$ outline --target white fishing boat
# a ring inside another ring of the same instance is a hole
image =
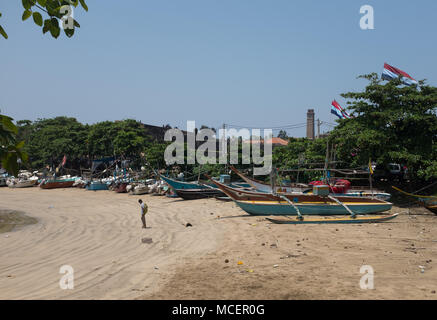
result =
[[[36,185],[37,184],[37,180],[23,180],[11,179],[10,181],[9,179],[8,187],[13,188],[23,188],[32,187]]]

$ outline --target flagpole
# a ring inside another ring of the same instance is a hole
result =
[[[372,177],[373,171],[371,163],[371,161],[369,158],[369,181],[372,198],[373,200],[374,196],[372,184]]]

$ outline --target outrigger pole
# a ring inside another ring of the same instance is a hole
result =
[[[300,212],[299,208],[290,200],[286,197],[284,195],[280,195],[280,198],[284,200],[290,204],[296,211],[298,216],[297,219],[303,221],[304,219],[304,218]]]
[[[337,198],[330,195],[327,196],[327,197],[332,200],[341,205],[350,213],[351,217],[352,218],[356,218],[356,214],[346,205],[339,200]]]

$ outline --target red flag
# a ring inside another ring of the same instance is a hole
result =
[[[66,163],[67,159],[66,155],[64,155],[61,165],[62,166],[64,166]]]

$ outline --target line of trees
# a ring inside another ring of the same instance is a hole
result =
[[[105,121],[90,125],[78,122],[75,118],[63,117],[58,117],[50,119],[40,119],[36,121],[23,120],[17,121],[17,140],[24,141],[24,149],[29,155],[28,167],[38,169],[48,165],[59,164],[65,154],[70,164],[84,165],[83,160],[89,160],[111,156],[133,160],[133,165],[140,165],[140,160],[142,153],[146,152],[157,166],[162,166],[164,159],[160,160],[156,153],[162,154],[166,144],[158,142],[149,134],[141,122],[130,119],[119,121]]]

